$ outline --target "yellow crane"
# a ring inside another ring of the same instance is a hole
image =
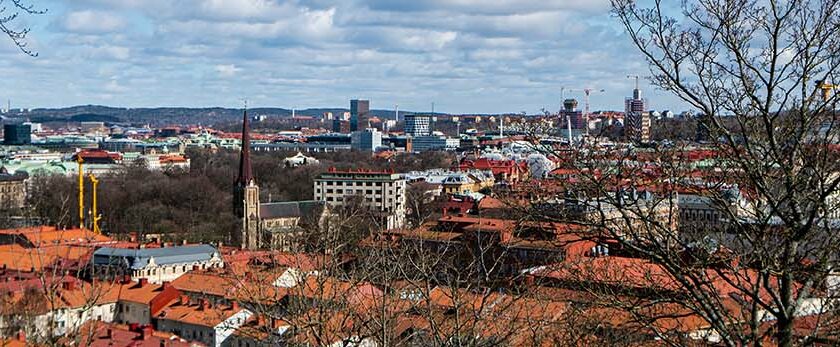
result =
[[[93,229],[94,233],[99,234],[101,233],[99,225],[99,221],[101,220],[102,216],[98,214],[97,201],[97,189],[99,181],[92,172],[89,176],[92,186],[92,221]]]
[[[78,173],[78,197],[79,219],[79,228],[84,229],[84,182],[83,163],[83,159],[79,153],[77,153]]]
[[[817,87],[821,92],[824,102],[828,102],[831,97],[831,94],[834,89],[840,90],[840,85],[836,85],[826,82],[823,80],[817,80],[816,83]]]

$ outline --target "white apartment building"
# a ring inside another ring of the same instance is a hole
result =
[[[406,181],[398,174],[391,172],[376,172],[364,170],[353,171],[355,170],[342,171],[332,169],[318,176],[314,182],[314,200],[324,202],[331,207],[343,206],[349,199],[359,196],[367,207],[383,216],[383,225],[390,229],[403,227],[405,221],[406,207]]]

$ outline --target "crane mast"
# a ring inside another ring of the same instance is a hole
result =
[[[590,109],[590,96],[592,92],[604,92],[604,89],[590,88],[584,88],[584,100],[585,104],[584,117],[586,134],[589,135],[589,131]]]
[[[98,212],[97,197],[97,189],[99,181],[92,172],[89,176],[92,186],[92,226],[94,233],[99,234],[102,233],[99,226],[99,222],[102,217]]]

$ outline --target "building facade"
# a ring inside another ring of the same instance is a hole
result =
[[[29,176],[26,172],[17,172],[10,174],[5,167],[0,167],[0,210],[9,209],[19,209],[24,207],[26,200],[26,182]]]
[[[412,138],[412,146],[411,151],[416,152],[450,150],[456,150],[460,145],[460,140],[457,138],[449,138],[445,136],[420,136]]]
[[[4,145],[27,145],[31,144],[31,125],[27,124],[4,124]]]
[[[405,134],[408,136],[418,137],[419,136],[425,136],[430,134],[430,116],[408,114],[404,116],[405,122]]]
[[[161,284],[168,281],[172,281],[196,267],[203,269],[223,267],[223,261],[217,249],[211,245],[196,245],[155,248],[134,249],[103,247],[93,252],[92,263],[96,275],[108,277],[130,276],[133,281],[144,279],[151,283]]]
[[[646,143],[650,142],[651,123],[651,117],[649,112],[647,112],[648,105],[647,100],[642,98],[642,94],[640,89],[636,88],[633,92],[633,97],[625,99],[625,121],[624,126],[625,136],[628,140],[639,143]]]
[[[382,133],[376,129],[370,128],[365,129],[365,130],[353,132],[351,136],[351,148],[356,151],[375,152],[378,148],[382,146]]]
[[[355,171],[351,170],[343,171],[332,169],[320,175],[314,180],[314,200],[323,202],[329,207],[340,207],[357,197],[373,212],[379,215],[383,224],[389,229],[400,228],[405,224],[406,204],[406,181],[398,174],[387,172],[375,172],[363,170]]]
[[[363,129],[367,127],[367,118],[369,114],[370,108],[369,104],[369,100],[360,100],[354,99],[350,101],[350,132],[358,131],[360,122],[361,122]]]

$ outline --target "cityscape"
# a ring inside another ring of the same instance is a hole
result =
[[[840,0],[596,1],[418,1],[410,3],[367,1],[194,0],[179,2],[0,0],[0,68],[7,72],[7,100],[1,109],[0,186],[0,340],[3,346],[360,346],[840,346],[840,52]],[[54,80],[58,87],[35,89],[21,74]],[[80,86],[100,77],[108,90]],[[598,58],[600,53],[617,51],[623,58]],[[545,18],[568,22],[544,25]],[[173,76],[149,77],[160,70]],[[205,34],[188,37],[187,28]],[[103,43],[127,49],[106,50]],[[592,39],[609,48],[593,48]]]

